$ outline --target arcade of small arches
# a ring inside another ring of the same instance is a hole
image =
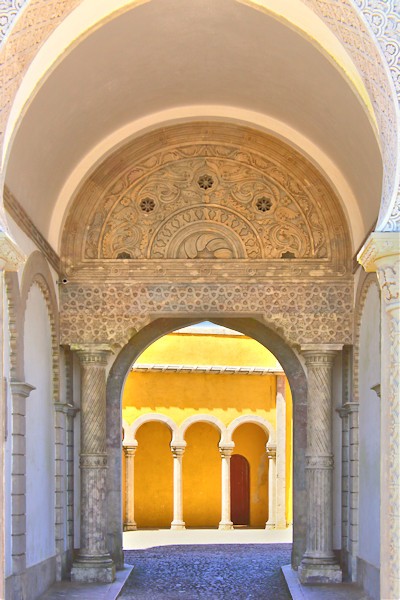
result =
[[[134,468],[134,459],[138,444],[136,434],[139,428],[146,423],[163,423],[170,429],[172,436],[170,447],[173,458],[173,518],[171,524],[171,529],[185,529],[185,524],[183,506],[183,485],[182,462],[187,443],[185,439],[185,434],[189,427],[197,423],[209,423],[218,431],[220,438],[218,447],[221,458],[221,517],[218,528],[223,530],[232,529],[234,525],[231,514],[231,476],[230,461],[235,449],[233,435],[236,429],[245,424],[255,425],[263,430],[268,441],[264,447],[268,458],[268,519],[265,525],[266,529],[282,528],[286,527],[286,504],[285,491],[286,469],[285,458],[281,459],[281,453],[286,456],[286,447],[285,424],[280,421],[279,447],[276,442],[274,428],[268,421],[256,415],[246,415],[236,418],[226,427],[223,422],[211,415],[203,415],[199,414],[188,418],[179,426],[170,418],[160,414],[146,414],[137,419],[129,426],[124,427],[123,449],[125,457],[125,502],[124,531],[137,530],[137,525],[135,521]],[[277,470],[277,461],[280,465],[279,476]]]

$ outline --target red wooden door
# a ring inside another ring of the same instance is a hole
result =
[[[235,453],[231,458],[230,463],[231,485],[231,519],[234,525],[250,525],[250,468],[247,459],[243,456]]]

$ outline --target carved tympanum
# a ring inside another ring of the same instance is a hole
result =
[[[313,167],[301,156],[278,140],[241,127],[218,124],[197,124],[172,127],[133,142],[105,161],[83,186],[72,207],[64,234],[63,255],[68,267],[93,261],[123,258],[138,261],[149,259],[208,259],[224,261],[234,259],[313,259],[326,263],[346,254],[346,227],[334,194]]]

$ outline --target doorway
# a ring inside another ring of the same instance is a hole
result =
[[[245,457],[239,454],[234,454],[231,458],[230,464],[231,478],[231,519],[234,526],[248,526],[250,523],[250,467],[249,463]]]

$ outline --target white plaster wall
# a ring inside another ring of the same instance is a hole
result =
[[[54,441],[54,412],[52,394],[52,359],[50,323],[46,303],[38,286],[34,284],[29,292],[25,317],[24,347],[25,380],[36,387],[27,401],[26,422],[26,439],[27,471],[26,486],[27,508],[26,516],[27,536],[27,568],[55,555],[55,522],[54,499],[55,489],[54,468],[55,464]]]
[[[377,285],[372,284],[368,290],[362,316],[360,335],[359,366],[359,404],[360,471],[359,490],[360,494],[359,503],[359,557],[376,567],[380,565],[379,541],[380,537],[380,401],[375,392],[370,387],[380,383],[380,300]]]
[[[9,373],[10,369],[9,350],[9,322],[7,306],[7,298],[5,290],[3,294],[4,320],[4,326],[3,330],[4,340],[4,374],[7,384],[5,397],[6,425],[5,460],[5,487],[4,485],[5,493],[5,578],[12,574],[11,543],[11,536],[12,532],[11,523],[11,459],[12,451],[11,418],[12,400],[11,391],[9,385],[10,378]]]
[[[341,483],[342,472],[341,467],[342,465],[341,458],[342,438],[341,440],[342,426],[341,419],[336,409],[342,405],[342,380],[341,357],[339,353],[333,365],[332,380],[332,445],[334,461],[333,482],[333,549],[341,549]]]

